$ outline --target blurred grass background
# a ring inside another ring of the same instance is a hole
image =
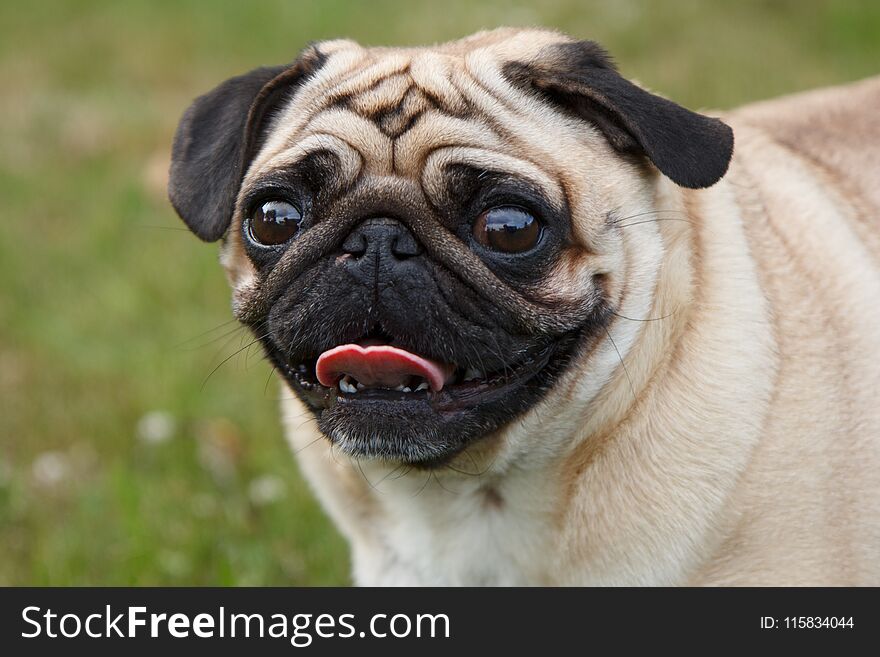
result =
[[[649,2],[638,0],[587,2],[552,0],[530,3],[467,0],[346,2],[342,0],[221,2],[80,0],[76,2],[7,2],[0,4],[0,543],[0,585],[347,584],[347,549],[314,501],[283,441],[276,409],[277,387],[256,348],[233,355],[247,339],[230,320],[228,291],[212,245],[204,245],[184,230],[165,199],[164,188],[172,132],[188,101],[224,79],[258,65],[288,62],[307,41],[345,35],[370,44],[416,44],[440,41],[498,25],[546,25],[601,42],[613,52],[624,73],[691,107],[730,107],[743,102],[880,73],[880,1]]]

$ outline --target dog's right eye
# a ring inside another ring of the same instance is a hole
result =
[[[259,205],[251,214],[249,225],[249,233],[252,240],[260,244],[269,246],[281,244],[289,240],[298,232],[302,219],[302,212],[289,202],[278,200],[269,200]]]

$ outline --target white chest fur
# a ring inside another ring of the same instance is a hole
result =
[[[547,556],[552,549],[549,526],[552,522],[551,503],[546,490],[530,484],[534,473],[514,473],[495,485],[481,477],[465,475],[448,479],[441,474],[414,471],[398,479],[387,479],[376,486],[374,498],[382,510],[374,527],[374,539],[354,544],[354,577],[361,585],[520,585],[548,581]]]

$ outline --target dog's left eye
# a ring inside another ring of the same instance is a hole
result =
[[[507,253],[517,253],[529,250],[535,246],[541,237],[541,226],[538,220],[522,208],[514,206],[504,206],[490,209],[480,214],[473,223],[473,237],[482,245],[496,251]]]
[[[276,245],[284,243],[290,239],[298,232],[302,219],[302,214],[298,208],[288,202],[279,200],[271,200],[263,203],[254,210],[250,217],[249,233],[253,240],[264,245]]]

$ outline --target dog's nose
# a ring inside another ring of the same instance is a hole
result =
[[[359,269],[372,271],[394,266],[399,262],[421,254],[422,250],[418,242],[406,226],[397,220],[389,218],[370,218],[359,224],[347,237],[342,245],[343,252],[351,256],[348,261]]]

